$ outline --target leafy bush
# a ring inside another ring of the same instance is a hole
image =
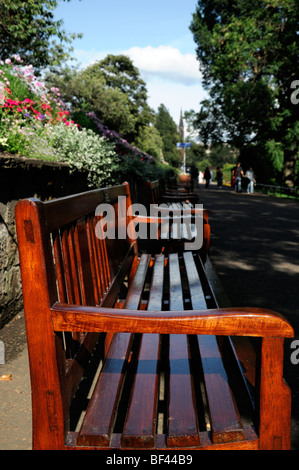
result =
[[[113,173],[117,168],[119,164],[119,159],[116,154],[114,148],[114,144],[106,141],[104,137],[100,137],[91,130],[87,129],[83,129],[79,130],[77,126],[73,125],[67,127],[61,123],[52,127],[51,134],[51,146],[56,149],[60,159],[69,162],[72,167],[82,170],[88,173],[88,182],[91,187],[98,187],[104,184],[110,184],[114,183]]]

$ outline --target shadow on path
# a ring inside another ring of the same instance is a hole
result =
[[[285,377],[292,391],[293,402],[292,407],[292,449],[299,449],[299,366],[291,363],[291,354],[295,351],[291,347],[292,342],[299,339],[299,311],[298,302],[299,280],[299,202],[256,194],[236,193],[228,189],[218,190],[216,186],[206,190],[203,185],[199,187],[200,201],[210,212],[211,236],[211,251],[210,256],[216,271],[233,306],[240,307],[253,307],[268,308],[283,314],[290,322],[295,330],[295,339],[285,341]]]

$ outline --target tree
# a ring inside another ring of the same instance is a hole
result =
[[[139,134],[135,141],[135,145],[141,150],[146,153],[156,158],[159,162],[163,160],[163,142],[160,134],[156,127],[152,125],[148,126],[139,129]]]
[[[197,45],[197,56],[200,62],[205,87],[210,91],[210,100],[203,105],[200,116],[203,121],[203,128],[210,129],[212,121],[219,121],[225,133],[221,132],[221,138],[239,148],[250,145],[256,145],[264,149],[278,170],[282,170],[283,182],[288,185],[294,184],[296,162],[298,154],[299,126],[296,107],[291,101],[291,84],[295,81],[298,68],[297,36],[299,13],[298,3],[294,0],[274,0],[245,2],[241,0],[226,1],[214,0],[200,0],[190,27]]]
[[[180,137],[177,128],[177,126],[164,104],[160,104],[156,117],[156,122],[155,124],[162,138],[163,142],[163,154],[165,161],[175,167],[179,167],[181,162],[180,154],[177,149],[176,145],[179,141]]]
[[[105,80],[105,88],[111,91],[119,93],[121,97],[125,96],[127,101],[126,106],[130,116],[134,124],[132,131],[125,134],[128,141],[133,142],[138,134],[140,129],[150,124],[153,120],[154,116],[153,112],[147,103],[147,94],[146,83],[142,80],[138,69],[133,64],[130,58],[124,55],[108,55],[105,59],[95,64],[88,68],[88,73],[92,76],[96,76],[101,75]]]
[[[3,59],[9,58],[16,53],[28,64],[32,64],[36,70],[50,66],[55,66],[59,65],[67,58],[69,58],[69,53],[72,49],[66,45],[71,43],[74,38],[80,35],[66,33],[62,28],[63,24],[62,20],[55,21],[53,13],[59,1],[51,0],[0,0],[0,57]]]
[[[121,55],[109,55],[104,59],[99,61],[83,70],[68,67],[58,73],[47,75],[46,79],[47,83],[58,87],[64,100],[69,103],[75,111],[94,111],[104,125],[119,133],[132,144],[143,128],[151,124],[154,118],[154,113],[147,103],[147,95],[146,84],[141,78],[138,70],[127,56]]]

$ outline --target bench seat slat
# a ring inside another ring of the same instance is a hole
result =
[[[132,394],[131,395],[128,413],[125,426],[122,437],[122,445],[125,447],[139,447],[144,448],[154,447],[155,443],[157,412],[158,389],[159,379],[157,368],[158,368],[159,348],[160,340],[158,335],[143,334],[142,336],[140,349],[137,368],[135,375]]]
[[[200,353],[204,376],[204,380],[211,424],[212,440],[216,444],[228,442],[241,441],[245,439],[245,434],[238,411],[237,411],[231,391],[228,382],[228,378],[224,368],[216,337],[214,336],[202,335],[204,336],[198,336]]]
[[[147,274],[148,268],[150,263],[151,257],[150,255],[142,255],[134,278],[130,287],[124,306],[124,308],[128,309],[137,310],[139,307]]]
[[[128,333],[122,333],[114,335],[106,360],[104,364],[95,388],[79,433],[77,441],[78,445],[99,446],[109,446],[117,409],[120,394],[123,384],[124,376],[125,372],[124,367],[129,358],[132,341],[132,335]]]
[[[158,370],[157,372],[160,344],[159,335],[151,335],[143,334],[142,337],[137,367],[130,404],[129,410],[121,442],[124,447],[153,447],[155,443],[158,391]],[[154,261],[149,299],[147,306],[148,310],[161,310],[162,303],[164,272],[164,255],[156,255]],[[144,259],[142,268],[143,278],[146,276],[145,267],[148,267],[148,259]]]
[[[158,311],[162,310],[162,305],[164,286],[164,264],[165,260],[164,255],[160,254],[155,256],[154,261],[153,271],[151,284],[148,303],[147,310],[154,311]]]
[[[194,390],[193,378],[190,373],[188,339],[186,335],[169,335],[169,400],[167,445],[175,447],[187,447],[198,446],[200,443],[199,430],[196,409]]]
[[[197,310],[206,309],[207,305],[199,275],[194,259],[192,252],[184,252],[183,257],[189,286],[192,308]]]
[[[212,439],[214,443],[222,443],[232,441],[245,440],[245,434],[228,382],[228,378],[224,368],[222,358],[217,341],[215,336],[200,335],[198,339],[200,353],[203,370],[205,387],[209,409],[212,432]],[[185,264],[191,296],[192,308],[197,309],[207,308],[201,284],[191,251],[184,253]],[[222,412],[225,408],[225,413]]]
[[[179,261],[177,253],[169,255],[169,293],[170,311],[177,311],[184,310],[183,296],[181,282],[180,268]]]
[[[197,417],[194,395],[193,380],[190,372],[188,343],[186,335],[170,335],[169,340],[169,400],[167,445],[176,447],[199,445],[200,440],[199,437]],[[170,310],[177,310],[184,309],[179,260],[177,254],[171,254],[169,257],[170,306]],[[179,411],[183,403],[184,409],[183,414]]]

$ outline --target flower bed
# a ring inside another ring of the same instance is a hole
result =
[[[162,176],[163,170],[151,164],[156,162],[152,157],[131,145],[116,132],[103,125],[94,113],[88,113],[88,118],[94,123],[94,130],[82,128],[71,119],[70,112],[60,96],[59,89],[52,87],[49,91],[35,74],[32,65],[24,65],[20,57],[16,55],[12,59],[0,60],[0,150],[30,158],[69,163],[71,167],[88,171],[90,187],[98,187],[104,184],[112,184],[122,177],[122,173],[135,172],[139,176],[143,173],[146,178],[152,173]]]

